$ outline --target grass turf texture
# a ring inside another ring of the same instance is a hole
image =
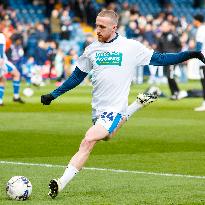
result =
[[[186,99],[174,102],[164,98],[135,114],[111,141],[98,143],[85,167],[94,167],[118,169],[170,173],[205,176],[205,113],[194,112],[193,108],[201,104],[201,99]],[[75,153],[86,130],[91,124],[91,87],[79,87],[55,101],[51,106],[43,106],[39,103],[40,95],[48,92],[55,87],[52,85],[38,89],[34,88],[35,94],[32,98],[24,99],[28,102],[24,105],[15,104],[11,101],[12,91],[10,82],[5,95],[5,106],[0,108],[0,160],[28,162],[33,163],[46,163],[66,165],[71,156]],[[31,180],[33,187],[31,199],[22,203],[26,204],[85,204],[116,205],[120,204],[159,205],[200,205],[205,204],[205,179],[158,176],[128,173],[116,173],[101,171],[83,170],[55,200],[51,200],[47,195],[47,188],[49,180],[60,176],[65,169],[55,167],[51,168],[0,164],[0,205],[17,204],[21,203],[7,199],[5,192],[5,184],[13,175],[24,175]],[[132,102],[136,96],[136,92],[144,91],[147,85],[132,86],[129,101]],[[180,85],[184,88],[200,88],[199,82],[193,82],[186,85]],[[169,94],[166,85],[161,87],[165,93]]]

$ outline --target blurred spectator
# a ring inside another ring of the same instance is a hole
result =
[[[42,40],[46,41],[48,38],[48,34],[46,30],[45,29],[44,24],[40,23],[37,23],[36,28],[36,33],[38,41],[41,40]]]
[[[83,46],[83,50],[88,46],[95,41],[95,39],[93,35],[92,34],[88,34],[86,37],[86,39]]]
[[[35,56],[36,50],[38,43],[38,36],[36,31],[34,27],[31,27],[29,31],[28,32],[27,46],[26,51],[27,56]]]
[[[11,24],[13,27],[17,27],[16,26],[18,22],[17,16],[16,15],[16,11],[15,10],[11,10],[10,15]]]
[[[76,16],[80,18],[82,20],[80,21],[86,22],[86,18],[87,20],[86,16],[85,5],[83,1],[84,0],[76,0],[74,4],[74,8]]]
[[[46,43],[48,44],[47,51],[47,56],[50,64],[49,75],[50,80],[51,78],[52,69],[54,66],[54,62],[57,51],[57,46],[55,42],[56,41],[50,41]]]
[[[69,9],[65,10],[63,10],[62,15],[60,19],[61,23],[61,31],[62,29],[61,35],[61,39],[69,39],[70,37],[70,31],[71,19],[69,15]]]
[[[61,28],[60,25],[59,13],[58,10],[53,10],[51,16],[50,20],[51,32],[51,38],[56,41],[59,41],[60,39]]]
[[[34,68],[35,70],[35,64],[36,66],[34,59],[34,57],[31,56],[27,58],[29,59],[25,62],[26,63],[22,65],[23,69],[23,76],[25,77],[27,86],[30,87],[31,85],[31,80],[33,72]]]
[[[55,0],[45,0],[45,4],[47,9],[46,8],[46,12],[45,12],[47,17],[50,17],[55,5]]]
[[[97,16],[98,11],[99,13],[99,8],[96,8],[96,5],[94,4],[93,3],[91,0],[86,0],[85,3],[86,19],[87,24],[92,26],[95,27],[95,20]]]
[[[125,1],[122,5],[122,9],[120,13],[120,25],[123,26],[127,25],[129,23],[130,17],[130,10],[129,5],[127,1]]]
[[[116,3],[111,1],[112,2],[109,2],[106,9],[108,10],[112,10],[116,12],[117,12],[117,4]]]
[[[73,72],[76,66],[76,61],[78,58],[78,56],[76,50],[72,49],[71,49],[68,54],[70,56],[70,60],[71,68],[70,66],[71,74]]]
[[[35,56],[34,54],[35,58],[36,64],[41,66],[45,64],[45,63],[48,59],[47,54],[47,49],[45,41],[41,40],[38,42],[38,45],[35,52]]]
[[[135,38],[139,36],[139,30],[137,28],[137,23],[134,21],[132,21],[128,24],[130,25],[127,25],[125,29],[127,39],[128,38]]]
[[[24,51],[22,43],[22,39],[20,38],[15,38],[14,37],[13,42],[10,48],[7,53],[8,55],[8,57],[16,67],[21,74],[22,74],[22,65],[23,61]]]
[[[64,78],[64,54],[62,50],[60,49],[58,49],[56,54],[54,63],[57,75],[57,82],[60,82],[56,85],[59,86],[60,86],[62,81]]]
[[[13,33],[12,37],[11,37],[14,42],[19,39],[23,45],[23,35],[24,29],[22,24],[18,23],[17,22],[17,26]]]
[[[161,26],[161,30],[162,32],[161,36],[158,40],[158,50],[162,52],[179,52],[181,49],[181,45],[180,41],[179,36],[176,36],[174,32],[170,29],[172,29],[172,25],[167,21],[164,21]],[[169,66],[165,66],[164,69],[165,72],[168,80],[168,84],[171,92],[171,96],[170,99],[175,100],[177,100],[183,98],[187,96],[187,92],[186,94],[185,91],[180,91],[179,87],[175,79],[175,66],[173,65]]]
[[[151,24],[147,24],[145,28],[145,31],[143,35],[144,39],[148,42],[150,46],[154,49],[156,48],[156,41],[154,32],[152,28]]]

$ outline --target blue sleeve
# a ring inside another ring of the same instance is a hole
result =
[[[4,48],[4,44],[0,44],[0,58],[3,58]]]
[[[75,69],[68,79],[59,87],[52,92],[50,94],[55,98],[56,98],[68,91],[74,88],[82,82],[87,75],[89,73],[86,73],[82,71],[77,67]]]
[[[181,63],[190,59],[195,58],[199,58],[201,54],[197,51],[183,51],[185,52],[173,53],[166,53],[154,52],[150,61],[150,65],[159,66],[173,65],[176,64]]]
[[[203,44],[201,42],[197,42],[196,45],[196,51],[201,51],[202,49]]]

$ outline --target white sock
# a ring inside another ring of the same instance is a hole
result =
[[[14,99],[18,99],[19,98],[19,94],[14,94]]]
[[[3,99],[0,99],[0,104],[3,104]]]
[[[75,175],[79,172],[75,167],[70,164],[68,164],[67,168],[66,168],[64,173],[63,175],[59,180],[60,184],[59,191],[63,190],[66,185],[72,180]]]
[[[135,101],[133,103],[128,106],[126,116],[127,120],[138,110],[142,108],[144,106],[142,104],[138,103]]]

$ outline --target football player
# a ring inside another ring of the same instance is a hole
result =
[[[8,61],[7,57],[5,53],[6,45],[6,39],[4,34],[2,33],[0,33],[0,106],[4,105],[3,104],[3,99],[5,88],[5,81],[4,74],[7,73],[11,73],[13,80],[13,94],[14,92],[13,100],[14,102],[23,103],[25,102],[20,98],[19,94],[20,88],[20,74],[16,67],[9,61]]]
[[[174,64],[182,62],[192,58],[197,58],[204,62],[205,62],[203,54],[199,51],[189,51],[178,53],[163,53],[155,52],[147,48],[138,41],[126,38],[121,36],[116,32],[118,23],[118,16],[114,11],[108,10],[104,10],[99,13],[96,19],[96,29],[98,39],[86,48],[82,56],[80,56],[77,62],[77,66],[71,75],[60,87],[48,94],[41,96],[41,103],[48,105],[55,99],[64,93],[79,85],[91,70],[93,71],[92,82],[93,86],[92,113],[93,126],[88,129],[80,145],[79,149],[70,161],[62,176],[58,179],[51,179],[49,186],[49,195],[53,198],[55,198],[82,168],[88,159],[91,152],[98,141],[107,139],[113,136],[120,126],[127,121],[132,114],[149,103],[153,102],[158,98],[153,94],[140,94],[135,102],[128,106],[128,97],[132,79],[136,66],[151,65],[156,65],[161,66]]]

